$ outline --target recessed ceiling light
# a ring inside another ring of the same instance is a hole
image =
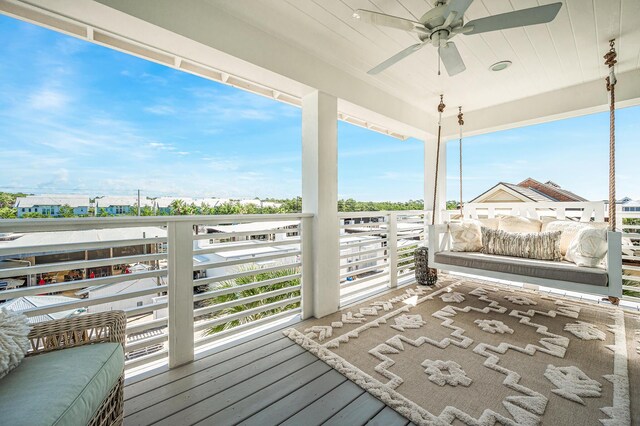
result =
[[[511,61],[506,60],[504,61],[500,61],[491,65],[489,68],[490,70],[495,72],[504,70],[505,69],[509,67],[512,63]]]

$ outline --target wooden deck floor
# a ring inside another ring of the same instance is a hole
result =
[[[410,422],[287,338],[278,330],[252,340],[199,359],[187,365],[160,373],[126,385],[125,390],[125,426],[158,424],[163,425],[270,425],[362,425],[405,426]]]

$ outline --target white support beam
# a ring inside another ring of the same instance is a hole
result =
[[[303,270],[311,262],[313,297],[313,316],[319,318],[338,311],[340,302],[339,273],[339,225],[337,215],[337,191],[338,187],[337,162],[337,98],[322,92],[316,91],[303,97],[302,108],[302,201],[303,213],[314,213],[311,230],[311,247],[312,261],[310,262],[309,253],[303,254]],[[303,287],[307,292],[309,287],[307,282]],[[309,234],[305,231],[305,239],[309,238]],[[304,277],[308,279],[309,275],[305,273]]]
[[[465,111],[465,123],[464,127],[465,137],[569,118],[608,110],[608,97],[604,77],[606,70],[603,64],[603,78],[592,81],[489,107],[478,110]],[[616,95],[616,107],[621,108],[640,104],[640,78],[637,70],[617,74]],[[456,138],[458,129],[457,118],[454,114],[443,119],[443,131],[447,139]]]
[[[442,222],[441,212],[446,209],[446,152],[447,142],[442,140],[440,144],[440,158],[438,168],[438,186],[435,207],[433,203],[434,196],[436,173],[437,147],[437,140],[428,140],[424,142],[424,210],[433,211],[435,215],[435,224]]]

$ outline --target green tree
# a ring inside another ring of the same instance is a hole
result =
[[[454,200],[450,200],[446,202],[446,209],[449,210],[455,210],[459,209],[459,202]]]
[[[22,216],[22,218],[47,218],[50,216],[47,216],[41,213],[29,212],[28,213],[24,213]]]
[[[247,268],[243,270],[255,270],[257,274],[250,276],[237,278],[237,279],[223,282],[215,286],[212,285],[209,290],[215,290],[232,288],[246,284],[284,277],[300,273],[300,268],[288,268],[276,271],[264,272],[260,272],[260,268]],[[237,300],[248,297],[261,294],[288,287],[296,286],[300,284],[300,279],[297,278],[279,283],[250,289],[240,290],[236,292],[219,296],[206,301],[206,305],[216,305]],[[219,318],[261,306],[291,298],[300,295],[300,290],[293,290],[290,292],[275,296],[269,297],[263,300],[244,304],[237,306],[224,309],[209,317],[212,319]],[[206,331],[209,335],[282,312],[298,307],[300,304],[297,302],[278,308],[269,310],[215,326]]]
[[[60,207],[59,212],[59,217],[69,218],[73,217],[77,217],[76,213],[75,215],[73,209],[70,205],[66,204],[65,204]]]
[[[7,207],[0,207],[0,218],[3,219],[13,219],[17,217],[17,213],[15,208]]]

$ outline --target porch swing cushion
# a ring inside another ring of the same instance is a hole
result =
[[[434,259],[436,263],[444,264],[473,269],[489,271],[507,274],[583,284],[606,287],[608,283],[608,275],[606,270],[595,268],[577,266],[573,263],[515,257],[474,252],[464,252],[443,251],[434,253]]]

